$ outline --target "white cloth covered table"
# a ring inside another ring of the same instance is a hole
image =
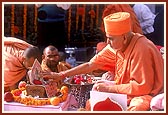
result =
[[[66,101],[61,103],[57,106],[50,105],[38,106],[32,106],[34,105],[28,106],[20,103],[14,102],[4,102],[3,105],[3,109],[1,110],[5,110],[2,112],[6,113],[14,111],[20,112],[24,112],[29,113],[38,111],[36,112],[43,112],[58,111],[68,111],[69,109],[69,108],[73,107],[77,107],[78,105],[77,101],[75,100],[74,96],[69,94],[67,99]]]

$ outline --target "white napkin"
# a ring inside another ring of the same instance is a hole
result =
[[[159,94],[152,98],[150,105],[150,107],[153,111],[158,110],[164,109],[164,101],[165,103],[164,97],[164,93],[160,94]]]

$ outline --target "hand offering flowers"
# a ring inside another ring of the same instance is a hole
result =
[[[41,72],[41,74],[44,80],[53,79],[54,81],[58,81],[61,80],[61,74],[60,73],[52,72]]]

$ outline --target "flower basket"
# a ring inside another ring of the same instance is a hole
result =
[[[71,78],[71,79],[65,82],[65,83],[69,88],[69,93],[73,95],[74,95],[74,96],[79,104],[79,108],[84,108],[86,104],[86,102],[90,97],[90,92],[93,86],[93,83],[89,83],[85,82],[86,83],[77,84],[73,83],[72,80],[74,78]]]

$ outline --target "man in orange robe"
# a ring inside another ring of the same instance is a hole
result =
[[[63,78],[67,76],[72,76],[78,74],[87,73],[96,69],[104,69],[110,71],[114,71],[115,73],[114,80],[116,84],[110,85],[104,81],[99,81],[95,83],[92,90],[103,92],[108,92],[115,93],[126,94],[128,98],[127,101],[128,106],[127,111],[145,111],[150,109],[150,102],[153,96],[157,95],[163,91],[164,71],[164,66],[163,59],[161,54],[153,43],[144,36],[138,33],[131,32],[131,20],[129,12],[118,12],[109,15],[104,18],[105,30],[107,38],[107,42],[108,44],[103,50],[93,57],[90,61],[85,63],[66,71],[52,74],[52,78],[57,80]],[[48,75],[43,77],[49,77]]]
[[[39,53],[39,49],[24,41],[23,40],[11,37],[4,37],[4,48],[3,52],[4,60],[4,91],[10,91],[16,88],[17,88],[18,84],[19,81],[23,79],[26,75],[27,73],[27,71],[33,64],[36,57],[39,61],[41,57]]]
[[[71,69],[71,65],[69,63],[65,62],[66,61],[59,56],[61,56],[58,50],[55,46],[51,45],[50,45],[46,47],[43,52],[42,58],[42,62],[41,66],[43,71],[46,72],[59,72],[64,71],[70,69]],[[58,85],[60,86],[62,84],[62,80],[60,80]]]
[[[114,50],[112,50],[116,57],[115,75],[114,79],[116,83],[116,85],[107,87],[106,83],[100,83],[96,84],[93,88],[99,91],[112,92],[116,93],[127,94],[128,98],[128,109],[126,110],[149,110],[150,100],[151,102],[152,97],[156,95],[162,91],[163,87],[163,58],[162,58],[160,53],[152,42],[146,39],[146,37],[141,35],[137,33],[131,33],[127,30],[131,30],[129,25],[130,25],[129,21],[130,19],[128,14],[120,12],[121,13],[113,14],[115,15],[110,15],[104,18],[106,34],[108,38],[107,38],[109,43]],[[92,63],[96,62],[101,63],[97,60],[102,60],[101,58],[102,57],[111,56],[106,53],[102,53],[100,59],[98,56],[90,61],[94,62]],[[123,39],[123,46],[119,44],[121,39]],[[119,23],[115,22],[116,21],[118,21],[119,19]],[[114,44],[118,42],[118,45]],[[126,34],[124,33],[127,32]]]

